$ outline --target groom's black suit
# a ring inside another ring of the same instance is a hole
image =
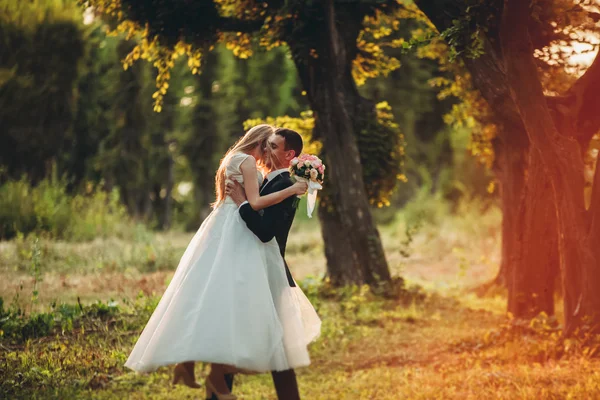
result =
[[[241,216],[251,231],[263,242],[267,242],[271,240],[275,237],[279,246],[282,257],[284,257],[284,262],[286,273],[290,286],[296,286],[291,274],[285,261],[285,252],[288,235],[295,215],[296,207],[295,209],[296,196],[292,196],[279,203],[258,212],[253,210],[248,203],[243,204],[239,210]],[[277,394],[279,400],[295,400],[300,399],[295,373],[293,369],[279,372],[273,371],[272,375]],[[283,172],[267,182],[266,179],[261,186],[260,196],[283,190],[293,185],[289,172]]]
[[[285,252],[288,236],[295,214],[296,209],[294,204],[297,198],[296,196],[292,196],[279,203],[257,212],[251,208],[250,204],[246,203],[241,206],[239,210],[241,216],[250,230],[263,242],[268,242],[275,237],[280,249],[281,254],[284,259],[286,273],[290,286],[296,286],[291,274],[285,261]],[[260,191],[260,195],[262,196],[283,190],[293,185],[289,172],[282,172],[269,181],[265,180],[261,186]]]

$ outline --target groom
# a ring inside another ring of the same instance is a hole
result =
[[[275,237],[280,249],[284,262],[287,277],[290,286],[296,286],[285,260],[285,252],[288,235],[296,212],[295,204],[296,196],[292,196],[280,203],[264,209],[260,212],[254,211],[246,200],[245,192],[237,181],[227,183],[226,193],[238,204],[240,214],[250,230],[263,242],[268,242]],[[260,195],[266,195],[279,191],[293,185],[288,169],[293,158],[301,154],[303,147],[303,142],[301,136],[293,130],[284,128],[276,128],[274,132],[269,139],[265,151],[270,161],[269,165],[270,171],[265,178],[260,188]],[[278,399],[283,400],[299,400],[300,398],[294,369],[279,372],[271,371]],[[228,377],[227,381],[231,382],[232,377]]]

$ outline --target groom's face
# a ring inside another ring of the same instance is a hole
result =
[[[269,138],[267,142],[267,149],[266,151],[271,169],[276,169],[287,168],[291,160],[294,156],[294,150],[285,150],[285,139],[282,135],[272,134]]]

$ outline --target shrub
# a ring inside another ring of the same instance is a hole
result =
[[[0,239],[10,239],[16,236],[20,232],[26,235],[30,233],[41,234],[52,238],[76,241],[90,240],[96,237],[119,236],[134,234],[131,228],[133,224],[128,217],[124,206],[120,203],[118,191],[116,189],[108,193],[90,185],[84,194],[70,194],[67,189],[67,182],[63,179],[45,179],[33,187],[24,176],[19,180],[9,180],[0,186]]]

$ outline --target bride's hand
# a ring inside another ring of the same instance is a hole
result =
[[[306,193],[308,189],[308,184],[305,182],[296,182],[292,187],[294,190],[296,195],[302,195]]]

